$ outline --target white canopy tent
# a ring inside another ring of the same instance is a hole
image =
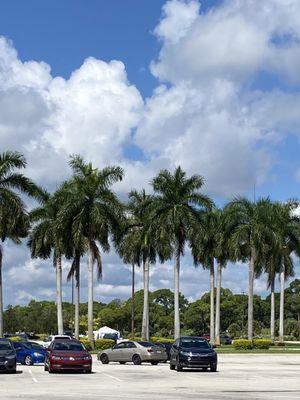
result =
[[[93,332],[95,340],[103,338],[105,334],[113,334],[117,335],[117,339],[120,339],[121,337],[120,332],[111,328],[104,326]]]

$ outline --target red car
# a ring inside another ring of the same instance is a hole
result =
[[[92,357],[81,342],[76,340],[54,340],[52,342],[47,350],[44,365],[44,369],[50,373],[66,370],[83,371],[81,372],[92,373]]]

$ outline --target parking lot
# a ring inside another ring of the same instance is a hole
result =
[[[245,355],[219,355],[218,373],[191,371],[178,372],[169,370],[169,364],[161,364],[154,366],[146,364],[135,366],[131,364],[121,365],[114,363],[103,365],[94,358],[93,374],[79,374],[69,373],[49,374],[43,371],[43,366],[26,367],[18,365],[18,371],[17,375],[0,374],[0,399],[56,400],[67,399],[151,399],[198,399],[202,398],[206,400],[215,399],[300,399],[300,355]]]

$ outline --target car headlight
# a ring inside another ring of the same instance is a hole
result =
[[[10,360],[11,360],[16,358],[17,357],[13,354],[14,355],[9,355],[5,357]]]
[[[181,351],[180,350],[180,354],[184,356],[191,356],[191,352]]]
[[[89,355],[90,356],[86,356],[85,355],[84,360],[91,360],[92,357]]]
[[[36,352],[35,352],[32,354],[36,357],[40,357],[44,355],[43,354]]]
[[[63,358],[59,356],[52,356],[52,358],[51,356],[52,360],[60,360]]]

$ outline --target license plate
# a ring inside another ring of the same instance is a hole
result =
[[[156,351],[156,353],[161,354],[161,351]]]

